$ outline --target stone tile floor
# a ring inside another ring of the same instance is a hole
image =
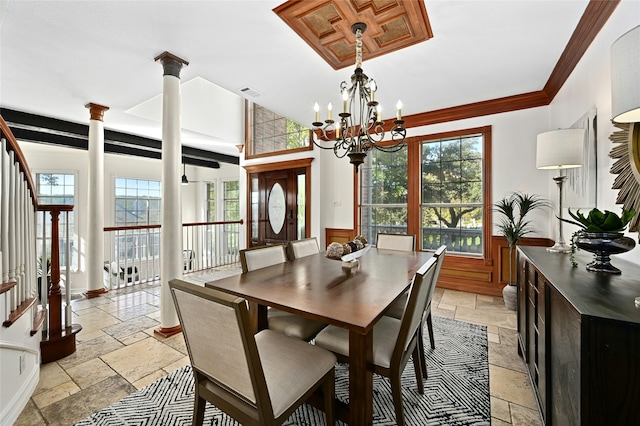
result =
[[[153,334],[160,321],[160,283],[153,283],[113,290],[97,298],[72,300],[73,323],[81,324],[83,329],[77,336],[77,352],[56,362],[42,365],[37,389],[14,425],[70,425],[115,402],[189,363],[186,347],[181,333],[166,339]],[[489,365],[492,426],[519,425],[533,426],[542,424],[523,360],[517,354],[515,312],[506,309],[501,298],[449,290],[437,289],[432,304],[432,314],[487,326],[489,346]],[[239,265],[233,265],[204,273],[188,275],[184,278],[198,283],[240,272]]]

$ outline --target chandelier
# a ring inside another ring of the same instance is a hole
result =
[[[391,140],[383,143],[385,135],[384,124],[381,115],[381,107],[375,99],[377,88],[375,80],[367,78],[362,69],[362,37],[367,25],[363,23],[356,23],[351,28],[356,37],[356,68],[351,78],[351,87],[346,86],[348,82],[344,81],[339,85],[342,97],[342,112],[338,113],[339,119],[336,123],[332,117],[332,103],[327,104],[327,119],[321,123],[318,102],[314,104],[315,118],[313,124],[312,141],[318,147],[324,149],[332,149],[337,158],[349,157],[350,163],[354,165],[357,173],[359,165],[363,163],[368,151],[372,149],[376,149],[386,152],[397,152],[405,146],[406,132],[401,114],[402,104],[398,100],[396,118],[390,132]]]

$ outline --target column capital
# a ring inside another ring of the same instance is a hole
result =
[[[92,120],[103,121],[103,117],[104,111],[108,110],[110,108],[108,107],[94,103],[89,103],[84,106],[90,110],[90,119]]]
[[[170,75],[175,77],[180,78],[180,72],[184,64],[185,65],[189,65],[189,62],[167,51],[166,51],[154,58],[155,61],[159,61],[162,63],[164,70],[164,75]]]

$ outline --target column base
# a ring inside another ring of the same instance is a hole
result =
[[[170,327],[159,327],[154,330],[154,334],[160,335],[161,336],[165,338],[167,338],[180,333],[182,332],[181,325],[176,325],[178,326]]]
[[[52,335],[45,331],[42,332],[42,340],[40,344],[41,354],[41,363],[43,364],[56,361],[70,355],[76,351],[76,342],[75,335],[82,330],[82,326],[78,324],[72,324],[71,326],[64,329],[58,334],[54,334]]]
[[[106,289],[102,288],[101,289],[89,290],[84,293],[83,293],[85,297],[89,298],[87,299],[98,297],[102,294],[104,294],[108,292]]]

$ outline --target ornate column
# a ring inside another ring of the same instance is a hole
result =
[[[103,281],[104,243],[104,136],[103,115],[108,107],[93,103],[89,103],[84,106],[90,110],[90,119],[88,141],[89,165],[88,188],[88,210],[87,257],[88,261],[87,268],[88,276],[86,296],[90,298],[97,297],[102,293],[106,292]]]
[[[181,116],[180,71],[188,62],[168,52],[164,52],[154,59],[163,65],[164,72],[163,77],[162,136],[162,180],[161,233],[160,250],[161,262],[161,324],[154,332],[163,336],[168,337],[181,331],[179,321],[168,286],[169,280],[183,277],[182,250],[181,186]]]

